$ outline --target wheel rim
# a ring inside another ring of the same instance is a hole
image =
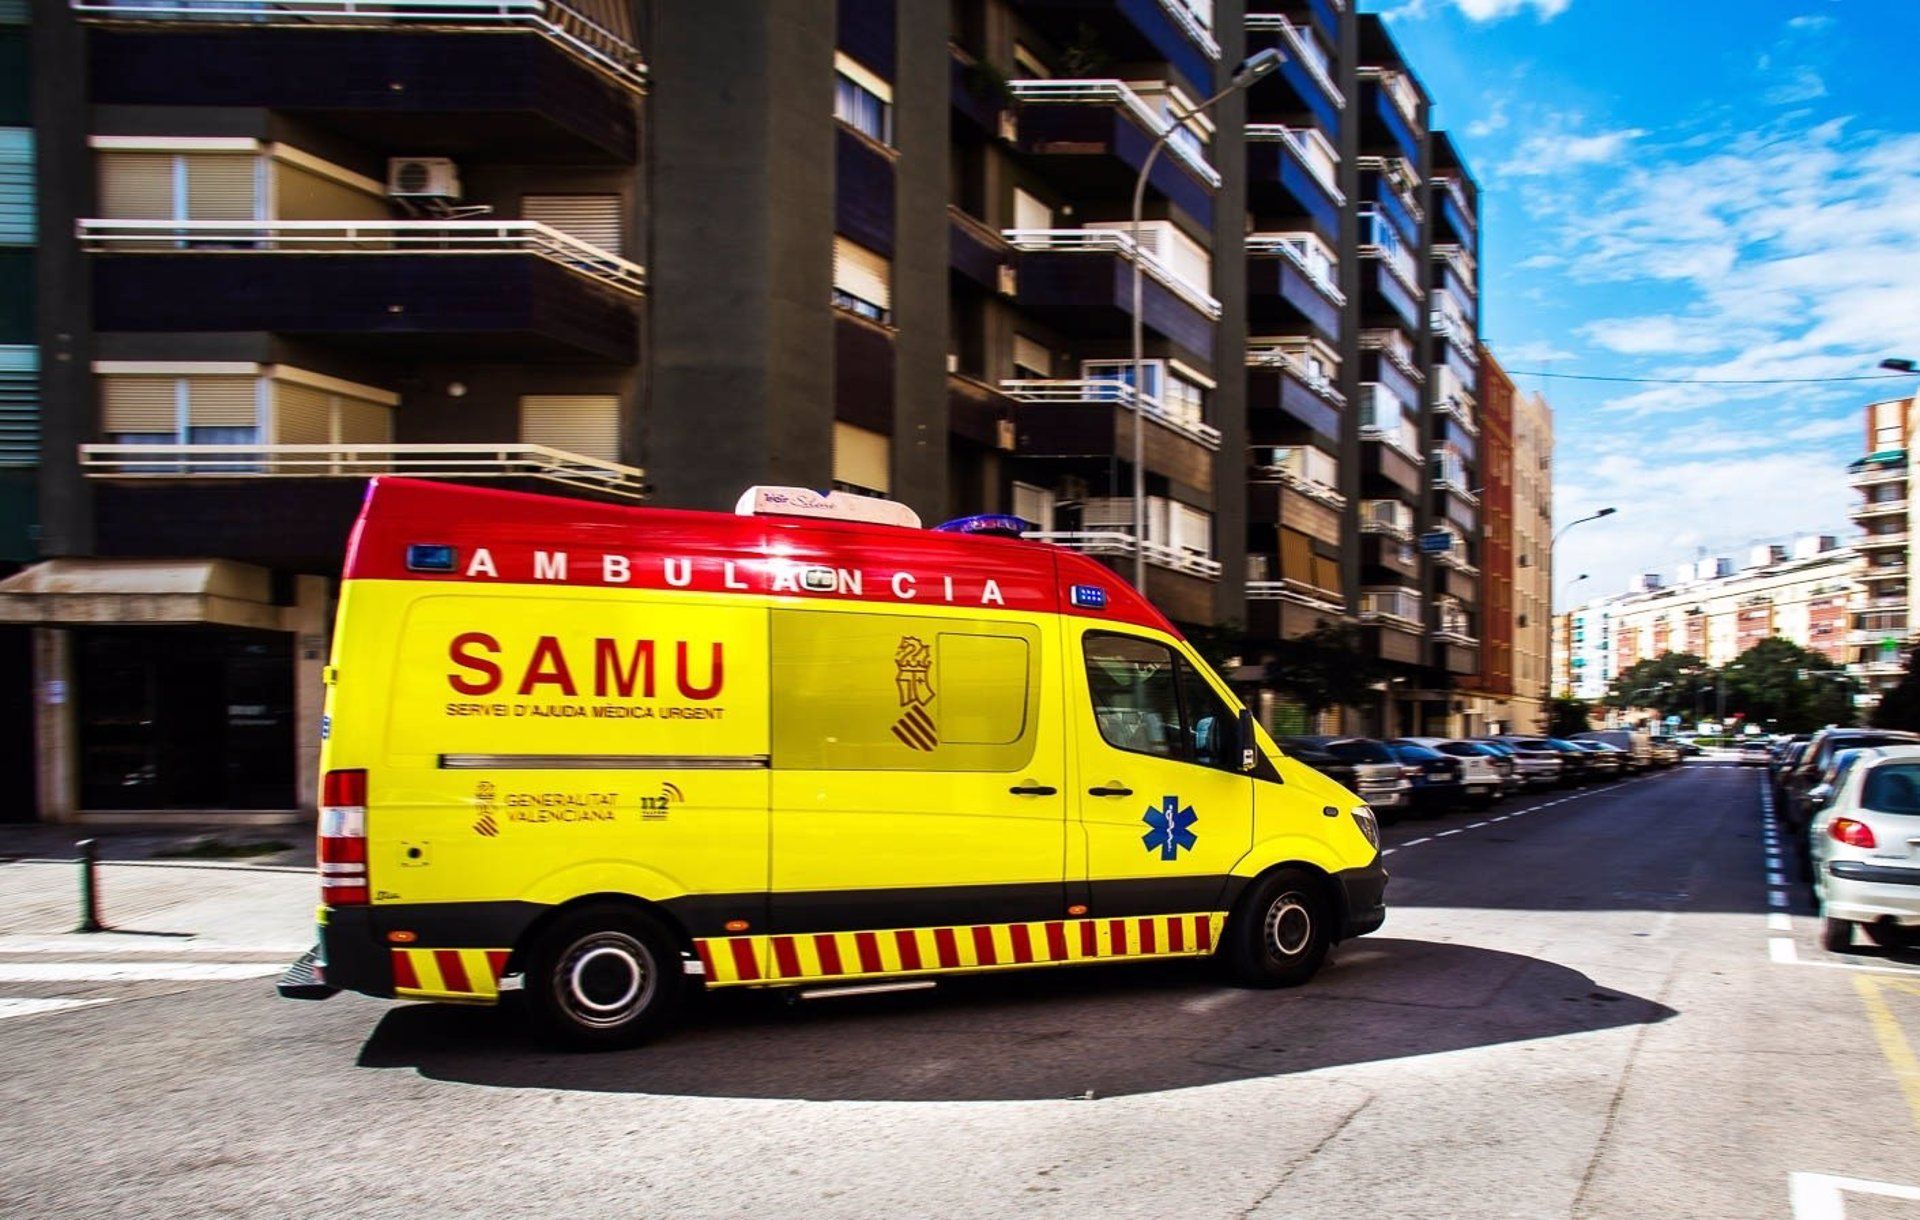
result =
[[[636,938],[621,932],[600,932],[576,941],[557,962],[552,977],[552,991],[569,1016],[582,1024],[598,1027],[617,1026],[631,1019],[650,1004],[658,981],[650,953]]]
[[[1270,905],[1263,924],[1264,942],[1269,952],[1282,959],[1296,957],[1305,951],[1313,936],[1313,921],[1311,911],[1304,896],[1295,892],[1288,892],[1280,896]]]

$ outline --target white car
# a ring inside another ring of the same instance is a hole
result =
[[[1852,946],[1854,927],[1861,926],[1875,943],[1884,947],[1920,947],[1920,746],[1899,745],[1858,749],[1842,760],[1830,785],[1822,784],[1808,794],[1815,807],[1807,829],[1814,888],[1823,918],[1821,944],[1830,951],[1845,952]]]
[[[1485,752],[1475,742],[1435,737],[1403,737],[1393,739],[1393,743],[1423,746],[1458,760],[1461,766],[1463,785],[1468,798],[1484,805],[1490,804],[1501,795],[1504,777],[1494,758]]]

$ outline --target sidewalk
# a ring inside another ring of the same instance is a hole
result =
[[[101,860],[138,860],[171,859],[311,869],[315,858],[314,826],[234,827],[193,821],[190,814],[182,821],[160,821],[138,826],[81,826],[38,823],[0,824],[0,860],[77,860],[77,842],[86,839],[95,840]],[[277,844],[285,846],[262,853],[258,849]]]

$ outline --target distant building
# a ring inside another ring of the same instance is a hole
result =
[[[1876,402],[1866,407],[1866,455],[1852,464],[1850,482],[1863,496],[1850,513],[1860,530],[1853,543],[1857,556],[1856,580],[1861,588],[1848,635],[1850,671],[1865,683],[1870,703],[1897,681],[1904,668],[1902,644],[1911,636],[1911,580],[1913,526],[1910,496],[1913,422],[1920,397]]]

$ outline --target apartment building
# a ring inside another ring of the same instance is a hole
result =
[[[1882,693],[1898,682],[1905,669],[1905,646],[1912,634],[1911,571],[1915,530],[1909,495],[1913,480],[1913,425],[1920,399],[1901,398],[1872,403],[1865,408],[1866,454],[1850,465],[1850,483],[1862,496],[1849,513],[1859,531],[1853,539],[1860,590],[1848,633],[1849,671],[1863,682],[1865,702],[1877,702]]]
[[[1553,411],[1543,395],[1515,394],[1511,474],[1512,522],[1512,689],[1510,721],[1519,732],[1544,728],[1551,691],[1559,689],[1551,672],[1554,568],[1552,558],[1552,471],[1554,444]]]
[[[28,13],[26,0],[0,0],[0,577],[11,575],[36,557],[36,467],[38,455],[38,353],[35,330],[35,259],[37,219],[34,203],[34,136],[30,84]],[[29,628],[0,625],[0,759],[19,768],[16,774],[30,774],[34,762],[30,698],[32,637]],[[37,812],[30,792],[0,808],[0,821],[32,820]]]
[[[394,0],[374,16],[345,2],[36,0],[31,108],[38,134],[38,562],[0,583],[0,621],[31,637],[33,677],[12,692],[36,725],[42,817],[224,810],[264,818],[310,808],[327,638],[343,541],[367,475],[395,472],[720,510],[752,482],[829,486],[901,499],[927,519],[1004,510],[1132,575],[1175,620],[1280,639],[1328,620],[1356,620],[1396,675],[1368,717],[1390,732],[1440,725],[1478,661],[1477,191],[1382,24],[1340,0],[964,0],[817,0],[689,5],[672,0],[551,0],[538,6]],[[1252,51],[1273,46],[1286,64],[1250,91],[1176,124]],[[1136,386],[1129,341],[1138,268],[1147,372]],[[1138,241],[1129,222],[1134,181],[1159,137]],[[1135,442],[1143,456],[1145,536],[1134,535]]]
[[[1693,653],[1720,667],[1763,640],[1777,636],[1842,663],[1848,658],[1850,609],[1855,599],[1857,552],[1843,547],[1831,535],[1797,539],[1790,544],[1757,544],[1739,566],[1730,558],[1712,558],[1682,565],[1671,584],[1657,574],[1644,575],[1632,592],[1587,603],[1570,613],[1569,658],[1574,695],[1589,700],[1603,697],[1613,679],[1640,661],[1669,652]]]

